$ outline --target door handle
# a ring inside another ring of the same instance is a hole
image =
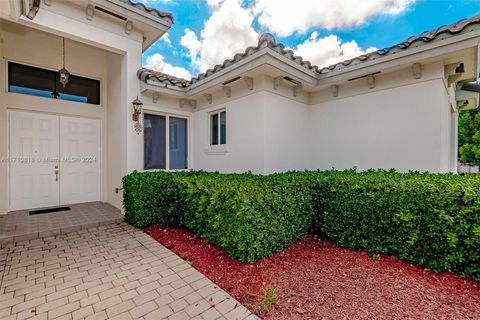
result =
[[[58,166],[55,166],[54,175],[55,173],[55,181],[58,182],[58,178],[59,172]]]

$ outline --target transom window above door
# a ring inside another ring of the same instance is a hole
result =
[[[100,81],[93,79],[72,75],[70,75],[68,84],[64,87],[60,82],[58,72],[54,71],[25,65],[12,62],[8,62],[8,92],[17,93],[43,97],[91,104],[100,105]]]
[[[149,114],[144,114],[144,170],[159,169],[167,169],[171,170],[188,169],[188,138],[187,119],[178,117]]]

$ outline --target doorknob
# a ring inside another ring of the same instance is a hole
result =
[[[58,178],[59,172],[58,165],[56,165],[55,168],[54,172],[55,176],[55,181],[58,182]]]

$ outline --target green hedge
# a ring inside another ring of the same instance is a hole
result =
[[[341,171],[319,171],[292,172],[262,176],[247,174],[225,174],[198,172],[166,173],[160,172],[132,173],[124,178],[124,202],[127,221],[140,228],[153,224],[182,226],[195,231],[196,235],[223,249],[233,258],[250,262],[282,250],[308,233],[315,233],[343,247],[377,253],[389,254],[436,271],[451,270],[480,280],[480,176],[464,175],[413,173],[402,174],[391,171],[372,171],[357,173],[353,170]]]
[[[195,231],[197,236],[204,238],[211,243],[226,251],[231,257],[244,261],[252,262],[260,258],[269,256],[274,252],[280,252],[286,247],[294,243],[310,231],[314,210],[311,190],[300,180],[287,176],[275,176],[263,177],[250,174],[236,175],[225,175],[201,172],[179,173],[152,172],[142,173],[134,172],[124,178],[124,203],[127,222],[138,227],[145,227],[152,224],[179,225]]]
[[[332,173],[319,178],[317,199],[319,203],[319,212],[316,217],[314,229],[317,234],[331,240],[340,246],[358,250],[366,250],[373,253],[389,254],[436,271],[448,270],[457,272],[480,280],[480,176],[461,176],[449,174],[423,174],[417,173],[401,174],[393,172],[377,172],[349,173]]]

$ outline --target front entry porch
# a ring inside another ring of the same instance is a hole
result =
[[[13,211],[6,215],[0,215],[0,244],[10,242],[16,242],[47,237],[99,226],[119,223],[123,221],[123,216],[120,210],[108,204],[100,202],[85,203],[69,205],[71,210],[30,215],[29,210]]]

